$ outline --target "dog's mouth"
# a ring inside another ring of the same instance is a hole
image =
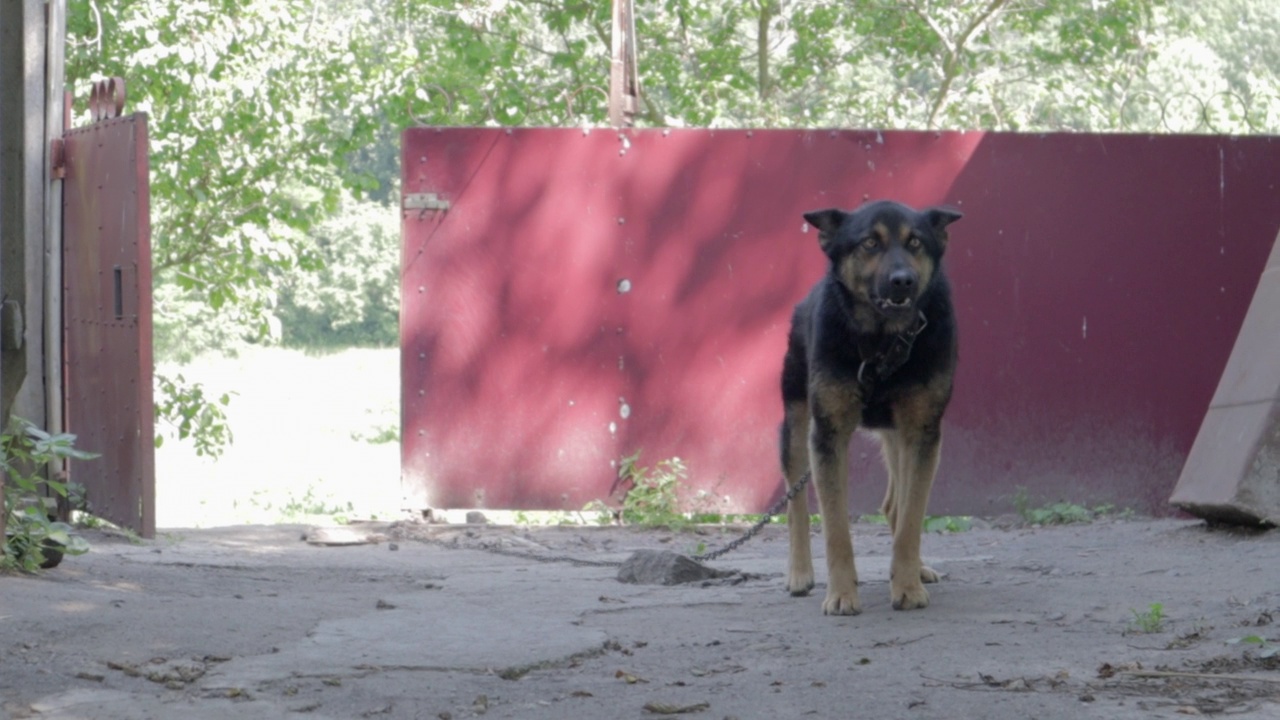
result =
[[[883,312],[890,313],[895,313],[910,310],[914,304],[912,297],[904,297],[902,298],[880,298],[875,301],[876,306]]]

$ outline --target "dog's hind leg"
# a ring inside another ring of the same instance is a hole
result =
[[[888,478],[886,493],[881,509],[886,518],[890,533],[896,537],[896,529],[899,517],[899,495],[905,493],[900,488],[907,477],[906,460],[904,454],[905,446],[895,431],[882,431],[877,434],[881,441],[883,457]],[[936,583],[940,581],[940,575],[933,569],[922,564],[920,571],[920,578],[923,583]]]
[[[888,431],[881,431],[876,434],[880,440],[882,455],[887,475],[886,494],[881,506],[881,512],[885,515],[888,526],[892,535],[896,526],[897,516],[897,499],[896,488],[898,482],[901,444],[897,440],[896,432]]]
[[[806,596],[814,586],[814,574],[811,554],[810,535],[810,520],[806,489],[800,492],[788,503],[789,555],[787,589],[792,596]],[[787,404],[780,432],[781,458],[788,491],[795,486],[810,470],[808,445],[809,425],[809,408],[806,402],[793,402]]]

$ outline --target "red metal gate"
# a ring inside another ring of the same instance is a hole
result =
[[[74,464],[71,480],[85,486],[92,513],[151,538],[155,530],[154,439],[149,192],[146,115],[141,113],[120,117],[124,96],[123,80],[115,79],[94,88],[94,123],[67,131],[64,137],[65,178],[63,212],[64,241],[63,268],[66,430],[77,435],[77,448],[101,454],[101,458]]]
[[[790,309],[824,270],[824,260],[800,216],[804,211],[889,196],[915,205],[950,203],[966,213],[953,229],[948,260],[961,328],[961,362],[931,512],[983,514],[1003,510],[1023,487],[1031,499],[1106,502],[1150,511],[1164,507],[1221,373],[1280,222],[1280,139],[1262,137],[808,131],[410,129],[403,134],[404,246],[402,273],[402,480],[407,507],[577,508],[610,492],[615,460],[642,448],[645,462],[680,455],[691,469],[690,485],[728,499],[726,509],[759,511],[780,492],[775,433],[781,410],[777,383]],[[852,503],[862,513],[877,507],[884,488],[878,450],[862,439],[853,455]]]

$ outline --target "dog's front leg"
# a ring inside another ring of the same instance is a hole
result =
[[[925,419],[917,425],[899,428],[900,443],[898,473],[890,480],[896,484],[894,493],[897,506],[897,516],[893,528],[893,552],[891,564],[891,599],[893,607],[900,610],[923,608],[929,604],[929,595],[922,582],[936,581],[938,575],[923,565],[920,554],[921,536],[931,488],[938,464],[941,439],[940,414]]]
[[[861,612],[848,511],[848,446],[854,424],[846,419],[859,416],[844,408],[834,413],[814,402],[810,434],[810,451],[811,469],[817,488],[820,506],[828,572],[828,589],[823,604],[823,613],[829,615],[854,615]]]

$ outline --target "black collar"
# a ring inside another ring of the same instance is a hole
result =
[[[885,380],[900,368],[908,359],[917,336],[927,327],[927,320],[922,310],[918,315],[917,322],[902,332],[891,336],[882,341],[874,352],[860,352],[864,358],[858,369],[857,382],[865,388]]]

